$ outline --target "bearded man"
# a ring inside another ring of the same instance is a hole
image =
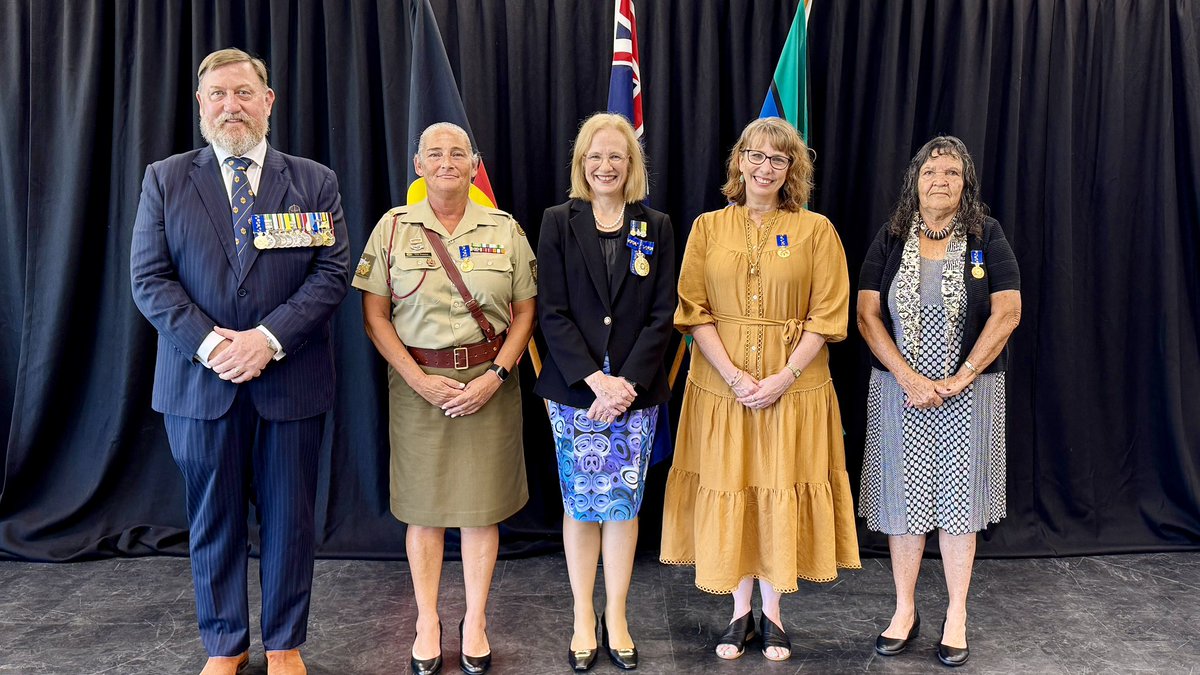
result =
[[[314,554],[314,509],[319,448],[335,390],[330,318],[348,290],[349,277],[346,232],[336,176],[328,167],[274,150],[266,141],[274,99],[264,61],[235,48],[210,53],[199,65],[197,94],[202,135],[210,145],[149,164],[145,174],[131,245],[131,276],[134,301],[159,334],[152,407],[163,414],[172,454],[184,477],[190,533],[189,545],[200,635],[209,657],[201,675],[232,675],[246,665],[250,646],[247,585],[249,502],[256,503],[261,542],[262,634],[269,675],[306,673],[299,651],[306,638]],[[292,228],[273,238],[257,215],[278,229],[285,224],[316,228],[302,236]]]

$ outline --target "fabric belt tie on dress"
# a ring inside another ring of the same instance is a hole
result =
[[[761,317],[750,317],[712,312],[712,316],[719,321],[742,326],[783,326],[783,340],[785,344],[791,344],[799,338],[802,332],[800,320],[793,318],[784,320]]]
[[[440,368],[453,368],[457,370],[463,370],[480,363],[494,360],[504,343],[506,332],[501,332],[491,341],[485,340],[469,345],[440,349],[427,349],[412,347],[407,347],[408,352],[419,365]]]

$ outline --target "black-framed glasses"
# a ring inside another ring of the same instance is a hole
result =
[[[754,150],[746,149],[742,151],[750,163],[754,165],[762,165],[765,161],[769,160],[771,167],[778,170],[782,170],[787,169],[792,161],[790,157],[779,155],[768,155],[760,151]]]

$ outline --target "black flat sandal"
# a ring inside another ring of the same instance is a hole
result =
[[[730,622],[725,631],[718,640],[717,646],[730,645],[737,647],[737,651],[734,655],[724,656],[717,652],[718,657],[727,660],[734,660],[741,657],[744,653],[746,644],[753,641],[757,637],[752,609],[742,616]]]
[[[790,659],[792,646],[789,638],[783,628],[775,624],[764,614],[761,616],[762,652],[765,658],[772,661],[784,661]],[[773,657],[767,654],[767,650],[771,647],[781,648],[788,650],[788,655],[781,657]]]

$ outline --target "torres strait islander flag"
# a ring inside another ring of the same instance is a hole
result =
[[[472,145],[478,149],[465,109],[429,0],[411,0],[410,13],[412,32],[412,43],[408,125],[409,159],[416,154],[421,132],[430,125],[439,122],[451,122],[463,128],[471,138]],[[482,160],[470,191],[470,199],[481,205],[495,209],[496,201]],[[417,176],[409,160],[407,201],[410,205],[426,198],[425,180]]]
[[[806,143],[810,143],[809,114],[807,76],[807,20],[814,0],[805,0],[797,10],[774,74],[773,80],[760,113],[760,118],[779,117],[786,119],[800,132]]]

